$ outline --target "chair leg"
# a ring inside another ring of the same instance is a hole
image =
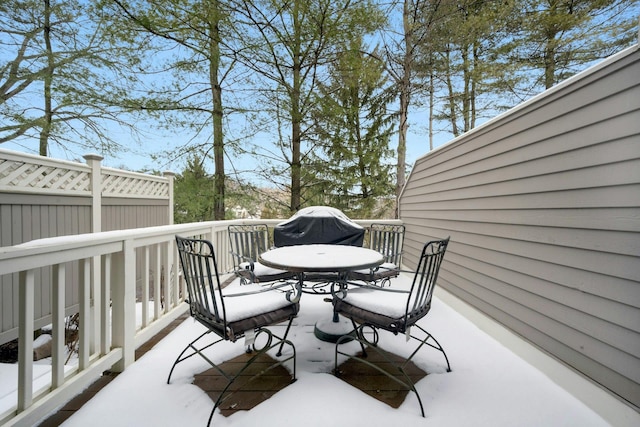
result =
[[[416,340],[420,342],[418,346],[409,357],[406,363],[408,363],[421,348],[425,345],[429,346],[441,352],[445,359],[447,366],[447,372],[451,372],[450,362],[444,349],[436,339],[433,335],[428,332],[423,328],[416,324],[412,327],[416,327],[422,331],[426,336],[427,338],[421,339],[411,334],[411,338]],[[433,343],[429,342],[431,339]]]
[[[292,316],[289,320],[288,324],[287,325],[286,330],[281,342],[280,347],[277,353],[276,354],[277,357],[280,357],[282,354],[282,350],[284,345],[287,341],[287,337],[293,322],[294,316]]]
[[[412,334],[411,338],[416,340],[420,343],[407,359],[399,365],[395,363],[383,352],[377,347],[378,337],[377,329],[372,326],[367,326],[373,329],[374,337],[372,341],[365,338],[363,329],[368,325],[357,326],[353,320],[355,332],[355,338],[359,343],[362,349],[362,356],[354,356],[339,350],[339,345],[347,341],[348,337],[346,336],[341,337],[336,344],[335,350],[334,373],[337,376],[341,375],[338,369],[338,355],[343,355],[367,365],[375,369],[415,393],[419,404],[422,416],[425,416],[423,404],[420,396],[413,382],[406,372],[407,365],[424,345],[431,347],[441,352],[445,359],[447,366],[447,372],[451,372],[449,360],[444,349],[434,336],[418,325],[413,325],[423,332],[427,338],[421,339]],[[367,353],[365,349],[365,343],[371,349],[379,354],[385,361],[388,366],[393,366],[401,376],[400,378],[374,364],[367,359]]]
[[[236,374],[229,378],[227,384],[218,397],[210,414],[207,425],[210,425],[216,410],[220,405],[236,391],[240,390],[240,388],[233,391],[229,391],[235,380],[239,377],[262,355],[278,346],[282,347],[285,343],[293,348],[293,354],[289,356],[284,360],[276,361],[271,365],[252,376],[245,384],[247,384],[268,371],[282,365],[289,360],[293,360],[293,369],[292,380],[295,381],[296,377],[296,352],[295,347],[291,341],[279,337],[272,334],[271,331],[265,328],[260,328],[257,333],[263,332],[269,334],[268,342],[265,346],[259,349],[255,349],[255,353]],[[277,338],[276,342],[272,342],[273,337]]]
[[[362,330],[363,327],[358,327],[353,319],[351,319],[352,324],[354,328],[355,329],[351,332],[356,335],[356,339],[359,343],[362,351],[363,357],[367,357],[367,354],[364,342],[368,342],[367,341]]]
[[[424,407],[420,396],[413,382],[404,369],[406,362],[401,365],[397,365],[383,352],[376,345],[372,345],[370,348],[381,356],[385,361],[387,366],[393,366],[401,376],[400,378],[366,359],[367,355],[364,346],[365,343],[370,344],[368,341],[362,338],[361,328],[358,328],[358,332],[355,339],[358,341],[363,349],[363,356],[361,357],[343,352],[339,350],[339,345],[343,337],[340,338],[336,344],[335,353],[335,366],[334,373],[337,377],[341,375],[338,369],[338,355],[340,354],[349,357],[353,360],[363,363],[388,377],[414,393],[418,400],[422,416],[425,417]]]
[[[197,354],[198,354],[206,360],[210,364],[224,375],[226,376],[226,374],[220,370],[221,369],[201,352],[220,342],[223,339],[219,339],[201,348],[197,348],[194,344],[207,335],[213,331],[207,330],[186,346],[179,355],[176,359],[171,368],[167,380],[167,384],[169,384],[173,372],[176,366],[183,361],[188,359]],[[193,351],[185,356],[184,355],[190,348]]]

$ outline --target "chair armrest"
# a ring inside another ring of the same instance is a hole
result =
[[[228,298],[242,296],[258,294],[266,292],[270,292],[274,290],[277,290],[282,288],[294,286],[294,283],[284,282],[285,283],[278,284],[271,286],[265,287],[267,286],[260,286],[260,287],[250,291],[245,291],[229,293],[223,293],[224,298]]]
[[[237,268],[240,268],[240,263],[241,265],[243,261],[249,263],[249,270],[254,271],[254,260],[249,257],[246,256],[235,252],[230,250],[230,254],[237,260]]]
[[[386,287],[385,288],[367,283],[358,283],[354,285],[358,288],[372,289],[378,291],[388,292],[393,293],[400,293],[409,294],[410,290],[405,289],[401,289]],[[346,294],[348,292],[345,292],[345,296]]]
[[[289,281],[278,284],[276,284],[267,287],[263,286],[256,287],[256,288],[250,291],[246,291],[230,293],[223,293],[223,298],[230,298],[250,295],[254,295],[262,293],[275,291],[279,291],[285,294],[285,298],[289,301],[293,303],[299,302],[301,294],[301,290],[296,286],[297,282],[287,282]],[[289,288],[283,291],[279,290],[283,288]]]

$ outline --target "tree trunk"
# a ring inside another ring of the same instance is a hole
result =
[[[462,104],[463,128],[463,132],[466,132],[470,130],[471,93],[471,68],[469,56],[470,54],[470,48],[468,44],[461,46],[462,61],[463,67],[463,78],[464,82]]]
[[[544,75],[545,89],[549,89],[554,85],[555,79],[555,34],[553,35],[549,34],[546,43],[544,57]]]
[[[410,0],[405,0],[403,7],[403,23],[405,52],[404,54],[402,75],[399,84],[400,97],[399,128],[397,153],[396,178],[396,186],[395,190],[396,196],[396,206],[395,213],[396,219],[399,215],[398,203],[400,194],[406,182],[406,140],[408,129],[408,111],[410,100],[410,83],[412,68],[413,24],[410,20]]]
[[[435,101],[434,94],[434,78],[435,78],[433,69],[433,65],[431,65],[429,80],[429,127],[428,131],[429,137],[429,150],[431,151],[433,150],[434,136],[433,130],[434,116]],[[431,63],[433,63],[433,57]]]
[[[51,11],[50,0],[44,0],[44,37],[47,60],[47,66],[44,77],[44,114],[42,126],[40,134],[39,145],[39,154],[42,156],[48,156],[48,140],[51,132],[52,122],[52,97],[51,90],[53,78],[54,66],[54,61],[51,40],[51,25],[50,21],[51,15]]]
[[[223,115],[222,96],[222,91],[219,80],[220,54],[220,39],[219,30],[220,14],[217,0],[205,1],[205,7],[209,7],[208,25],[209,23],[209,53],[210,59],[209,64],[210,84],[212,95],[212,100],[213,108],[212,113],[214,165],[214,220],[225,220],[225,177],[224,154],[224,144],[222,126]]]
[[[291,190],[290,209],[291,213],[297,212],[301,206],[301,192],[302,188],[301,181],[301,116],[300,107],[301,85],[301,29],[299,19],[299,2],[295,0],[293,11],[293,23],[294,35],[293,50],[292,54],[293,58],[293,85],[290,92],[291,102],[291,111],[292,133],[291,148],[292,152],[291,163]]]
[[[445,67],[446,77],[446,81],[448,92],[448,97],[449,117],[452,127],[452,132],[454,137],[458,136],[459,134],[457,126],[457,119],[455,103],[455,94],[453,88],[451,72],[450,50],[447,49],[445,57],[446,64]]]

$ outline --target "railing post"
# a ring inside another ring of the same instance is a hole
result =
[[[92,199],[92,217],[91,232],[95,233],[101,231],[102,180],[101,161],[103,157],[99,155],[90,153],[85,155],[84,157],[88,165],[91,169],[91,181],[90,188]]]
[[[169,202],[168,210],[169,218],[168,216],[169,221],[169,225],[174,225],[174,181],[175,173],[166,170],[163,174],[168,180],[169,189],[168,194],[169,192],[169,197],[168,204]]]
[[[92,333],[90,334],[89,351],[103,354],[108,350],[100,347],[102,341],[96,338],[100,337],[101,329],[100,320],[103,318],[100,312],[102,307],[101,300],[102,293],[100,257],[95,257],[91,260],[90,279],[90,288],[89,292],[91,315],[90,313]],[[104,158],[97,154],[85,154],[84,158],[91,169],[91,181],[90,188],[92,200],[91,207],[91,232],[96,233],[102,231],[102,221],[101,217],[102,209],[102,167],[101,162]]]
[[[136,255],[132,240],[124,240],[122,252],[114,254],[112,261],[113,268],[112,281],[112,345],[123,349],[122,359],[115,364],[112,369],[117,372],[121,372],[135,361],[135,339],[136,327],[135,308]]]

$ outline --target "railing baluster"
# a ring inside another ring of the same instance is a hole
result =
[[[180,283],[177,276],[178,272],[178,265],[177,248],[173,240],[167,243],[168,263],[169,276],[172,284],[172,288],[176,291],[175,292],[174,308],[179,305],[184,297],[185,293],[185,289],[180,290]]]
[[[162,296],[164,305],[163,313],[167,313],[172,305],[171,291],[173,287],[171,279],[169,260],[169,253],[171,250],[167,244],[162,244],[162,263],[163,267],[164,279],[162,285],[163,292]]]
[[[100,345],[100,324],[102,304],[101,299],[102,278],[101,273],[101,260],[99,256],[90,258],[90,314],[91,320],[90,347],[89,345],[90,354],[104,354],[104,350]]]
[[[78,357],[78,364],[79,370],[83,370],[87,368],[89,364],[91,332],[90,299],[91,275],[91,258],[86,258],[79,261],[80,265],[79,300],[80,308],[79,306]]]
[[[110,323],[111,315],[111,287],[113,276],[114,278],[113,271],[112,254],[108,254],[103,257],[104,262],[103,271],[102,294],[101,303],[102,301],[101,320],[101,347],[104,354],[108,353],[111,348],[111,321]]]
[[[19,324],[18,387],[18,398],[17,407],[19,413],[31,406],[33,397],[33,342],[34,320],[34,295],[35,277],[34,270],[30,269],[19,273],[19,301],[21,309],[19,313]]]
[[[52,273],[52,323],[53,327],[52,344],[52,389],[60,387],[64,381],[65,345],[65,291],[66,269],[65,264],[53,264]]]
[[[162,305],[161,290],[161,277],[162,273],[161,262],[161,245],[156,243],[155,248],[155,259],[153,276],[154,278],[154,320],[160,318],[161,314]]]
[[[149,290],[150,276],[149,272],[150,266],[150,259],[149,246],[145,246],[142,250],[143,250],[142,280],[141,282],[142,290],[141,295],[142,299],[141,304],[141,314],[142,320],[141,325],[141,329],[143,329],[148,325],[149,321],[149,312],[148,308],[149,298]]]

